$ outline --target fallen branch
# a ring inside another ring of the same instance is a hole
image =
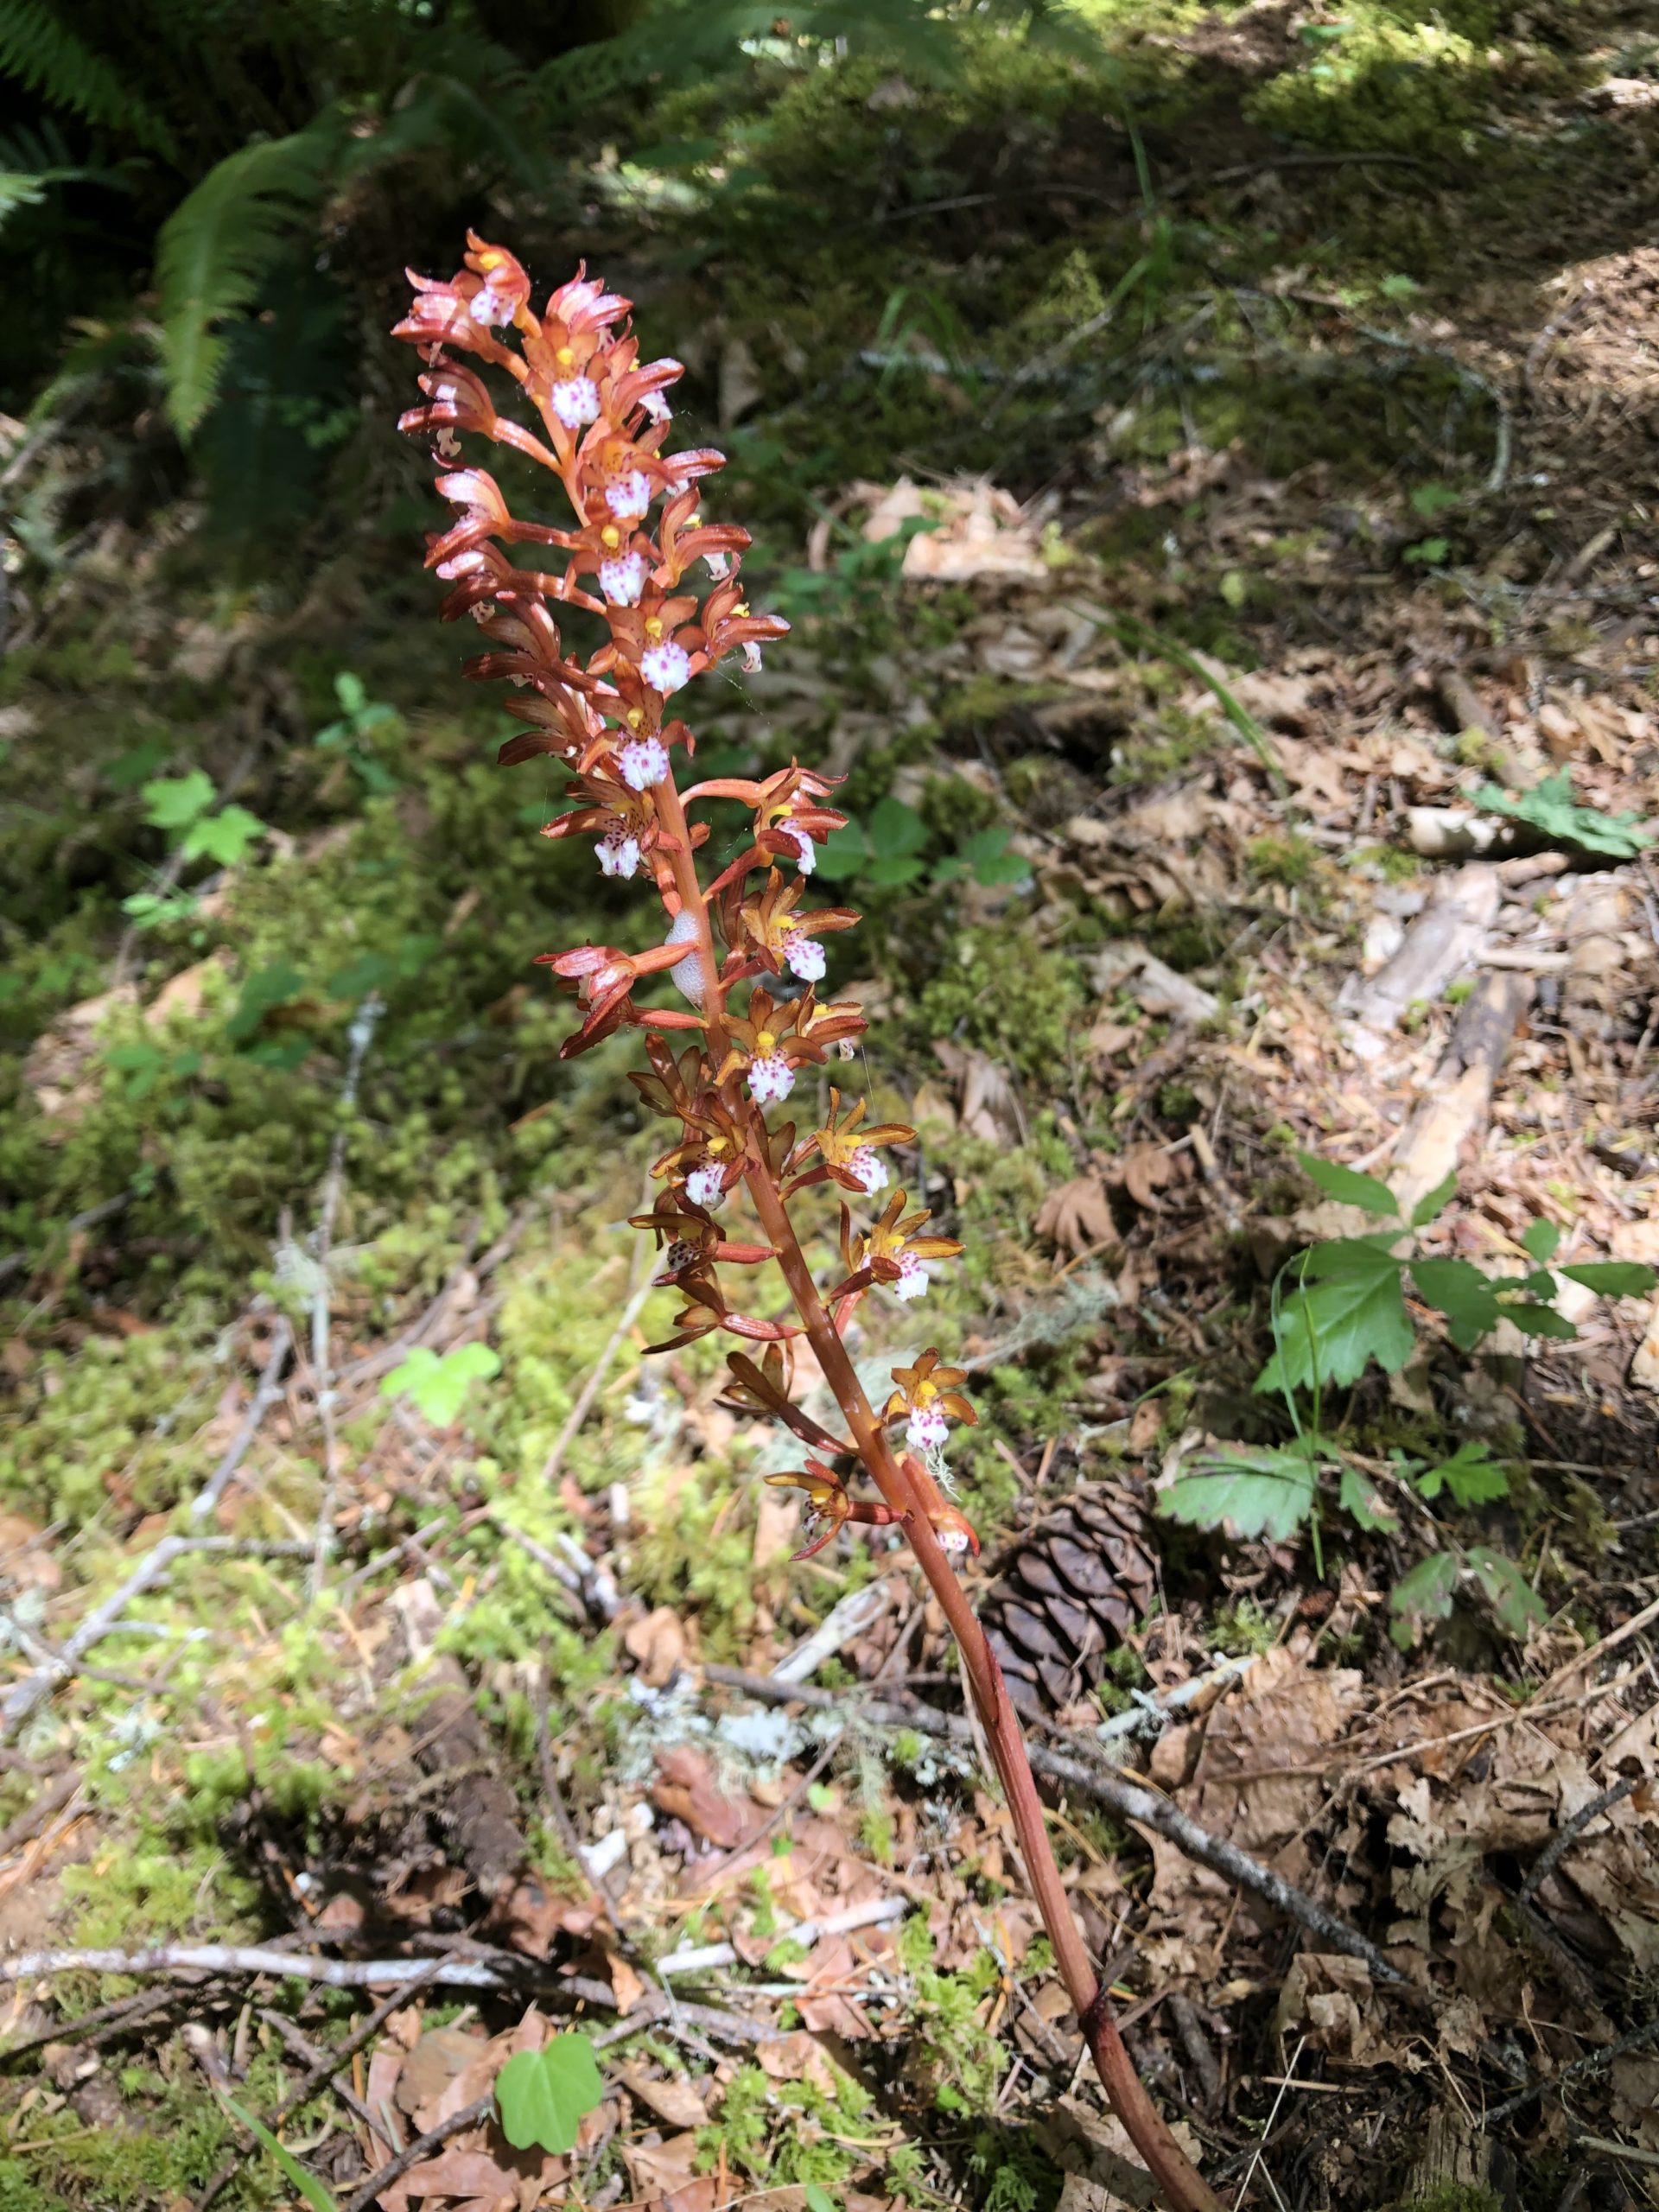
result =
[[[1412,1004],[1435,1002],[1459,972],[1472,964],[1497,913],[1501,895],[1497,876],[1491,867],[1471,866],[1440,880],[1433,895],[1383,967],[1358,988],[1354,1000],[1349,1042],[1365,1057],[1376,1057]]]
[[[339,1451],[334,1414],[335,1395],[331,1370],[331,1320],[328,1267],[334,1222],[343,1189],[348,1117],[354,1109],[363,1065],[385,1006],[372,992],[359,1004],[348,1033],[349,1057],[339,1106],[339,1124],[333,1140],[315,1243],[314,1262],[316,1272],[310,1316],[312,1383],[323,1441],[324,1476],[315,1527],[309,1592],[314,1601],[321,1595],[334,1536],[334,1517],[339,1483]]]
[[[273,2111],[265,2124],[273,2133],[378,2032],[394,2011],[403,2007],[417,1991],[436,1980],[442,1961],[434,1961],[385,1998],[343,2044],[308,2062],[305,2075]],[[193,2212],[204,2212],[234,2175],[257,2144],[250,2134],[247,2143],[225,2161],[194,2202]]]
[[[1167,1800],[1088,1761],[1032,1745],[1028,1752],[1034,1771],[1093,1798],[1122,1817],[1159,1833],[1193,1859],[1299,1922],[1332,1948],[1363,1960],[1378,1980],[1403,1986],[1407,1980],[1374,1943],[1260,1862],[1198,1826]],[[897,1730],[909,1729],[970,1746],[975,1739],[968,1717],[950,1714],[908,1699],[900,1706],[872,1701],[855,1704],[856,1718],[868,1725]],[[706,1679],[771,1704],[801,1702],[822,1710],[846,1707],[846,1697],[712,1663],[702,1669]]]
[[[1554,1836],[1529,1872],[1516,1895],[1516,1904],[1528,1906],[1540,1887],[1548,1878],[1573,1844],[1592,1821],[1644,1785],[1647,1777],[1640,1776],[1622,1778],[1579,1809]]]
[[[192,1502],[189,1510],[193,1521],[204,1519],[213,1511],[246,1455],[267,1413],[283,1395],[282,1378],[294,1344],[291,1325],[285,1315],[278,1315],[256,1393],[238,1429],[206,1485]]]
[[[903,1917],[911,1907],[902,1897],[873,1899],[835,1915],[779,1926],[772,1940],[778,1942],[792,1942],[808,1948],[823,1937],[836,1936],[874,1926],[886,1925]],[[664,1975],[700,1974],[737,1963],[739,1955],[733,1943],[721,1942],[689,1948],[668,1955],[658,1962],[658,1972]]]
[[[270,1975],[350,1990],[394,1984],[400,2001],[406,2001],[411,1985],[438,1984],[499,1993],[533,1989],[543,1996],[613,2013],[619,2010],[611,1984],[597,1978],[563,1974],[543,1961],[492,1951],[487,1957],[399,1958],[345,1961],[265,1947],[164,1945],[140,1950],[55,1948],[0,1957],[0,1984],[82,1972],[137,1977],[167,1974]],[[670,2001],[664,1993],[649,1993],[633,2005],[611,2042],[648,2028],[678,2022],[735,2045],[749,2045],[769,2040],[778,2032],[772,2024],[722,2008]]]
[[[1459,1166],[1465,1147],[1478,1139],[1489,1118],[1497,1077],[1534,992],[1532,975],[1487,969],[1460,1010],[1447,1047],[1437,1066],[1424,1100],[1414,1111],[1391,1160],[1389,1180],[1403,1218],[1408,1219],[1415,1205]]]
[[[346,2202],[342,2212],[366,2212],[381,2194],[448,2139],[493,2115],[495,2101],[493,2091],[443,2120],[410,2145],[373,2175]]]
[[[235,1553],[251,1556],[308,1556],[310,1545],[292,1541],[248,1541],[228,1536],[188,1537],[171,1535],[163,1538],[147,1554],[127,1580],[76,1629],[54,1656],[11,1688],[0,1704],[0,1741],[8,1740],[60,1682],[75,1675],[87,1650],[119,1624],[122,1615],[134,1599],[150,1587],[181,1555],[194,1552]]]
[[[1611,2044],[1594,2050],[1567,2066],[1557,2075],[1536,2080],[1485,2114],[1479,2124],[1487,2130],[1509,2118],[1551,2089],[1559,2088],[1569,2082],[1604,2069],[1620,2056],[1659,2041],[1659,2014]]]

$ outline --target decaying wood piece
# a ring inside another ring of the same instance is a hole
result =
[[[517,1797],[499,1770],[493,1744],[475,1708],[468,1680],[454,1656],[432,1650],[442,1620],[442,1609],[433,1587],[423,1577],[401,1589],[393,1601],[403,1625],[404,1643],[410,1662],[425,1662],[417,1687],[434,1693],[421,1705],[415,1757],[423,1771],[435,1778],[454,1777],[437,1800],[439,1816],[454,1854],[481,1897],[492,1900],[508,1891],[527,1859],[528,1846],[519,1826]]]
[[[1352,1006],[1349,1041],[1363,1058],[1375,1057],[1412,1005],[1435,1001],[1461,970],[1471,965],[1498,912],[1502,889],[1491,866],[1467,866],[1439,880],[1431,899],[1408,929],[1397,950],[1379,972],[1357,989]]]
[[[1490,1114],[1495,1082],[1532,996],[1534,979],[1523,972],[1488,969],[1461,1010],[1446,1051],[1439,1063],[1427,1094],[1406,1128],[1387,1177],[1404,1217],[1458,1166],[1466,1147],[1484,1132]]]
[[[1508,2196],[1513,2164],[1491,2137],[1475,2128],[1459,2112],[1442,2107],[1430,2113],[1421,2153],[1411,2166],[1400,2197],[1406,2203],[1457,2200],[1467,2193],[1488,2191],[1501,2200]]]
[[[1515,822],[1502,817],[1480,814],[1466,807],[1423,806],[1408,807],[1405,815],[1406,841],[1411,850],[1424,859],[1445,859],[1485,854],[1514,854],[1517,844]]]

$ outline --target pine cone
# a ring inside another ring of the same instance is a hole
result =
[[[998,1558],[979,1613],[1015,1705],[1036,1713],[1068,1705],[1094,1688],[1104,1675],[1107,1653],[1149,1608],[1156,1586],[1156,1569],[1141,1505],[1133,1491],[1116,1483],[1084,1484],[1036,1522]]]

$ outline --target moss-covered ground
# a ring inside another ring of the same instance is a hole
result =
[[[741,1934],[746,1948],[698,1996],[821,2039],[816,2059],[774,2070],[669,2017],[609,2047],[642,2078],[692,2077],[706,2119],[670,2118],[613,2074],[607,2115],[545,2200],[726,2206],[823,2201],[1044,2211],[1094,2155],[1091,2078],[1053,2061],[1052,1969],[970,1762],[934,1738],[868,1730],[721,1747],[715,1777],[778,1816],[741,1895],[697,1901],[719,1825],[652,1763],[716,1740],[684,1700],[698,1662],[765,1670],[887,1555],[836,1546],[799,1568],[759,1477],[791,1463],[716,1402],[710,1342],[648,1360],[673,1295],[645,1285],[629,1217],[657,1150],[626,1035],[563,1061],[569,1014],[531,963],[584,938],[639,948],[659,925],[582,843],[538,833],[560,801],[558,772],[493,766],[506,725],[432,618],[417,532],[434,518],[389,426],[403,364],[366,339],[364,387],[387,404],[343,462],[334,504],[287,547],[217,539],[195,484],[136,518],[106,491],[140,431],[110,395],[41,442],[7,540],[11,631],[0,664],[0,1637],[16,1680],[51,1656],[165,1534],[228,1540],[184,1554],[10,1730],[0,1773],[0,1942],[108,1948],[289,1942],[363,1956],[517,1939],[480,1894],[435,1765],[435,1652],[458,1665],[542,1895],[583,1902],[574,1847],[658,1794],[655,1842],[633,1833],[617,1887],[627,1957]],[[962,1500],[995,1552],[1080,1477],[1152,1479],[1192,1436],[1284,1442],[1283,1415],[1254,1394],[1272,1283],[1314,1198],[1297,1146],[1354,1158],[1389,1135],[1376,1094],[1341,1072],[1331,1005],[1379,912],[1409,912],[1408,804],[1587,769],[1580,797],[1605,812],[1656,796],[1650,245],[1659,190],[1651,31],[1602,0],[1362,0],[1334,10],[1083,0],[1077,44],[964,29],[951,78],[762,47],[749,74],[607,113],[582,232],[537,207],[491,209],[539,277],[580,255],[636,296],[652,346],[677,351],[692,437],[731,456],[715,498],[755,529],[754,594],[796,632],[754,680],[722,677],[693,711],[714,774],[818,760],[861,825],[896,800],[908,880],[869,845],[835,884],[864,925],[833,942],[830,985],[860,987],[873,1016],[842,1080],[918,1131],[908,1185],[967,1249],[925,1307],[872,1311],[859,1350],[880,1377],[935,1343],[970,1368],[982,1425],[952,1454]],[[297,2183],[250,2149],[224,2088],[268,2113],[294,2087],[296,2034],[341,2041],[370,2001],[273,1974],[209,1974],[169,2011],[55,2031],[141,1984],[81,1969],[19,1983],[0,2028],[0,2212],[170,2212],[297,2202]],[[1277,1983],[1289,1954],[1181,1951],[1165,1877],[1085,1796],[1059,1794],[1054,1837],[1087,1925],[1138,2019],[1136,2054],[1235,2184],[1265,2143],[1281,2203],[1396,2202],[1422,2114],[1452,2094],[1304,2025],[1338,2128],[1278,2104]],[[1446,1541],[1500,1548],[1547,1596],[1552,1633],[1587,1643],[1651,1573],[1653,1417],[1625,1385],[1630,1306],[1584,1366],[1471,1382],[1443,1341],[1391,1391],[1374,1374],[1338,1414],[1345,1446],[1387,1479],[1476,1428],[1514,1467],[1508,1497]],[[1584,1250],[1637,1260],[1653,1187],[1637,899],[1628,968],[1576,1027],[1566,953],[1506,1079],[1459,1250],[1491,1249],[1541,1209]],[[1154,1611],[1093,1695],[1091,1726],[1207,1654],[1311,1639],[1382,1695],[1414,1667],[1388,1638],[1387,1590],[1420,1554],[1332,1510],[1321,1551],[1166,1529]],[[791,1995],[772,1892],[839,1834],[917,1909]],[[976,479],[1023,501],[1019,580],[905,580],[903,545],[861,532],[881,486],[939,486],[937,543]],[[1651,1897],[1580,1898],[1551,1999],[1627,2032],[1651,1996]],[[283,2140],[340,2203],[412,2131],[324,2092],[285,2122]],[[1495,1998],[1456,2017],[1433,2063],[1492,2101],[1566,2062]],[[1496,1616],[1472,1583],[1435,1665],[1535,1688],[1564,1656]],[[955,1689],[939,1624],[906,1597],[883,1635],[829,1660],[821,1685],[880,1668]],[[1654,2160],[1648,2075],[1597,2089],[1599,2139]],[[518,1946],[575,1961],[590,1987],[616,1948],[556,1911]],[[192,1504],[234,1445],[284,1329],[294,1345],[227,1486],[207,1515]],[[423,1388],[414,1351],[487,1353],[446,1406]],[[1160,1999],[1192,1991],[1225,2088],[1215,2093]],[[1494,733],[1459,732],[1434,687],[1469,669]],[[1431,1064],[1463,995],[1455,984],[1407,1023]],[[1518,2186],[1529,2209],[1560,2195],[1544,2134]],[[833,1206],[803,1208],[810,1258],[832,1265]],[[1592,1184],[1586,1163],[1625,1143],[1636,1179]],[[1343,1909],[1384,1934],[1391,1907],[1349,1883]],[[1147,954],[1205,1001],[1147,991]]]

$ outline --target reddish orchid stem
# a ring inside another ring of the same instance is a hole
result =
[[[816,938],[857,921],[848,909],[795,912],[818,842],[844,820],[822,803],[833,781],[792,766],[760,783],[722,779],[691,796],[740,798],[755,809],[754,842],[705,890],[669,748],[693,741],[683,723],[664,719],[668,696],[734,649],[750,658],[787,626],[749,613],[735,580],[746,533],[701,520],[694,486],[721,456],[662,452],[676,363],[639,364],[632,334],[612,329],[628,305],[579,274],[534,315],[527,276],[511,254],[472,238],[465,269],[446,283],[416,278],[415,307],[397,333],[423,348],[427,404],[404,416],[404,428],[434,434],[439,461],[454,464],[460,429],[512,446],[557,474],[576,513],[574,532],[518,520],[486,471],[461,468],[438,480],[461,518],[429,546],[429,563],[454,585],[445,615],[476,614],[493,647],[468,672],[535,687],[518,709],[531,730],[503,747],[504,760],[554,754],[571,767],[582,804],[548,827],[552,836],[602,832],[596,855],[607,875],[652,874],[673,926],[665,944],[639,954],[588,944],[545,959],[578,997],[586,1018],[565,1052],[594,1045],[623,1023],[646,1029],[653,1076],[633,1077],[653,1111],[681,1121],[683,1139],[653,1169],[667,1187],[645,1224],[666,1246],[664,1276],[689,1299],[674,1344],[719,1329],[769,1346],[765,1370],[734,1354],[734,1403],[767,1412],[835,1456],[846,1450],[788,1395],[785,1339],[804,1332],[881,1503],[855,1499],[831,1470],[809,1456],[807,1475],[772,1478],[805,1489],[826,1542],[849,1521],[901,1525],[955,1638],[1038,1906],[1107,2093],[1172,2212],[1222,2212],[1137,2079],[1062,1886],[1020,1730],[995,1658],[948,1555],[978,1543],[925,1462],[974,1411],[934,1348],[893,1374],[897,1393],[879,1413],[861,1383],[841,1335],[861,1298],[878,1283],[908,1299],[926,1289],[926,1262],[960,1251],[898,1192],[864,1232],[842,1207],[842,1279],[825,1301],[802,1249],[779,1178],[796,1191],[830,1179],[862,1200],[889,1179],[872,1147],[914,1139],[900,1124],[864,1125],[862,1101],[843,1114],[833,1089],[827,1122],[798,1144],[791,1129],[771,1132],[762,1106],[789,1096],[796,1074],[865,1027],[855,1005],[818,1003],[811,982],[825,971]],[[799,1319],[798,1331],[730,1308],[716,1266],[754,1266],[775,1258]],[[537,407],[551,447],[498,416],[484,381],[446,347],[508,372]],[[585,662],[563,647],[548,601],[602,613],[612,639]],[[752,1246],[721,1232],[709,1211],[741,1179],[768,1243]],[[563,572],[517,569],[502,549],[518,542],[561,546],[570,556]],[[669,969],[691,1010],[634,1007],[633,988]],[[808,988],[794,997],[766,989],[785,962]],[[709,902],[717,894],[733,957],[722,965]],[[686,580],[699,558],[717,579],[700,604]],[[699,1036],[680,1062],[667,1053],[665,1032]],[[728,1004],[733,986],[753,979],[745,1016]],[[907,1417],[906,1452],[895,1452],[887,1429]],[[742,899],[749,871],[765,869],[765,889]],[[519,355],[493,334],[505,325],[523,341]],[[646,517],[659,497],[664,507],[654,535]]]

